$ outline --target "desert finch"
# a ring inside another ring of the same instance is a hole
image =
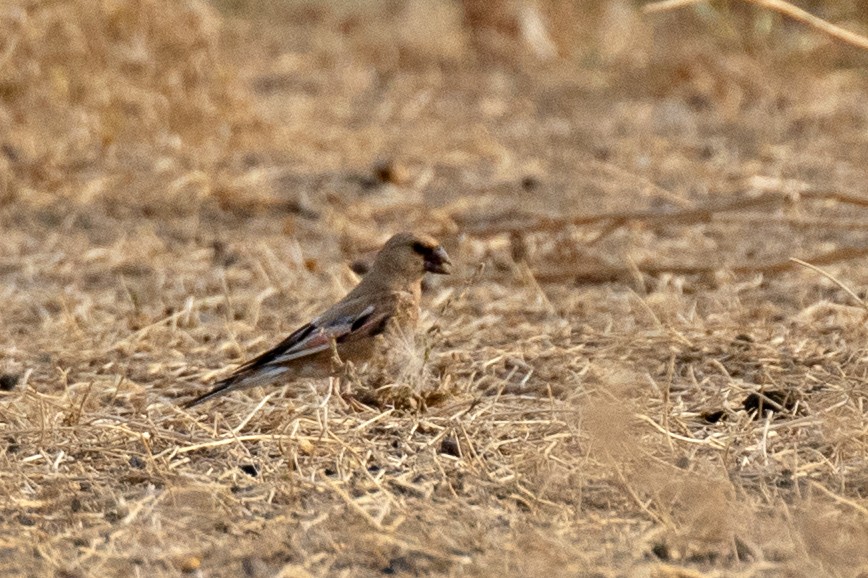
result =
[[[389,348],[389,338],[405,335],[414,329],[418,318],[422,279],[425,273],[450,274],[451,262],[444,248],[431,236],[404,232],[391,237],[377,255],[369,271],[357,286],[341,300],[307,324],[299,328],[274,347],[240,366],[228,377],[216,383],[211,391],[184,404],[188,408],[232,391],[297,378],[334,376],[343,362],[363,362]]]

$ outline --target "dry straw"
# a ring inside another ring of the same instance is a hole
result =
[[[44,576],[323,576],[416,575],[857,576],[868,567],[868,420],[868,326],[865,313],[866,171],[864,79],[844,69],[752,65],[744,55],[637,20],[629,57],[598,67],[599,46],[574,46],[598,21],[549,17],[561,61],[527,63],[506,9],[499,22],[464,23],[458,2],[439,6],[434,38],[415,38],[429,27],[404,25],[428,3],[357,5],[219,3],[225,14],[202,2],[14,2],[0,8],[0,172],[3,182],[0,246],[0,574]],[[191,413],[177,405],[239,361],[266,348],[347,290],[388,232],[416,227],[437,233],[461,267],[453,278],[426,286],[423,329],[407,343],[405,373],[360,367],[349,379],[354,399],[326,379],[238,393]],[[639,41],[655,34],[674,41],[658,52]],[[538,2],[540,15],[558,16],[562,3]]]

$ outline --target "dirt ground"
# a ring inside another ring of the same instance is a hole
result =
[[[868,53],[774,13],[737,2],[713,2],[647,14],[631,2],[365,0],[360,2],[113,0],[11,0],[0,5],[0,499],[0,576],[403,576],[868,577]],[[382,381],[361,370],[351,384],[363,404],[351,405],[316,380],[245,391],[185,412],[180,405],[243,359],[265,349],[352,287],[373,251],[393,232],[424,229],[444,241],[458,272],[425,285],[423,329],[408,349],[407,371]],[[806,10],[857,33],[868,34],[868,9],[855,1],[799,3]]]

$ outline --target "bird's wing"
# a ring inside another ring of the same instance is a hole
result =
[[[245,363],[236,370],[236,374],[253,370],[268,365],[280,365],[328,350],[332,347],[332,342],[338,344],[366,337],[372,337],[382,332],[390,315],[389,308],[369,304],[363,308],[360,303],[352,302],[340,303],[325,313],[294,332],[272,349]]]
[[[394,311],[392,300],[384,299],[373,302],[367,299],[353,299],[340,302],[312,321],[296,330],[276,346],[241,365],[228,377],[216,383],[211,391],[185,404],[188,408],[224,393],[267,383],[287,372],[292,362],[329,350],[332,346],[373,337],[383,332]]]

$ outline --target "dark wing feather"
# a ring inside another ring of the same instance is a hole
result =
[[[295,331],[271,349],[244,363],[230,376],[216,383],[211,391],[185,404],[186,408],[194,406],[214,397],[233,390],[260,384],[271,376],[277,377],[287,369],[280,370],[295,360],[323,352],[332,347],[332,343],[344,343],[367,337],[371,337],[383,332],[391,315],[388,310],[380,311],[373,305],[369,305],[360,311],[357,303],[344,303]]]
[[[272,362],[283,353],[295,347],[309,337],[317,328],[313,323],[309,323],[296,330],[271,349],[245,362],[235,370],[234,375],[266,365]]]

